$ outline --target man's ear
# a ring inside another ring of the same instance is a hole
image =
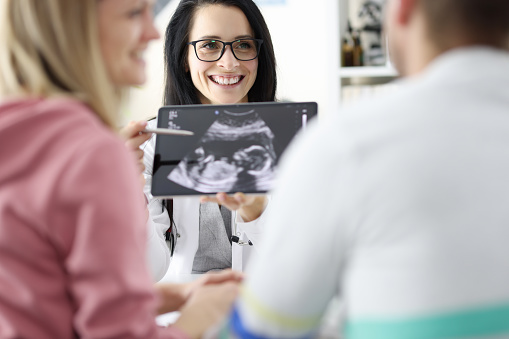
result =
[[[419,0],[395,0],[399,2],[399,5],[397,9],[397,19],[399,24],[404,25],[408,24],[412,17],[416,9]]]

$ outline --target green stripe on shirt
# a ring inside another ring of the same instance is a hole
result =
[[[425,317],[402,319],[385,319],[355,320],[347,324],[345,331],[346,339],[443,339],[456,338],[483,337],[505,334],[509,334],[509,304],[504,305],[460,311]]]

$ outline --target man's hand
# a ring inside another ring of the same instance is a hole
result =
[[[189,300],[180,311],[181,315],[173,326],[177,327],[192,338],[201,338],[208,329],[222,321],[229,313],[238,294],[239,288],[238,283],[232,282],[208,285],[201,287],[194,292]]]
[[[219,284],[227,282],[233,282],[238,283],[242,282],[244,277],[243,273],[229,269],[226,269],[221,271],[208,272],[196,280],[187,284],[187,292],[189,296],[197,289],[206,285],[210,285]]]
[[[194,293],[204,286],[222,284],[228,282],[232,282],[237,284],[241,282],[243,278],[243,274],[229,269],[218,272],[211,272],[203,275],[195,281],[181,284],[167,283],[157,283],[155,287],[161,298],[161,303],[157,311],[158,314],[162,314],[179,310],[182,306],[188,302]]]

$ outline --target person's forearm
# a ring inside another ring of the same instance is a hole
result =
[[[204,333],[209,329],[223,320],[230,311],[233,303],[238,294],[238,281],[229,281],[229,282],[206,285],[199,287],[190,298],[184,307],[180,310],[181,314],[173,326],[181,330],[192,338],[202,338]]]
[[[179,310],[186,301],[189,295],[189,289],[186,284],[159,283],[154,285],[157,292],[160,296],[160,304],[157,310],[157,314],[162,314]]]

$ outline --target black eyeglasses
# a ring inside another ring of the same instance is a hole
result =
[[[197,57],[200,61],[211,62],[218,61],[224,54],[226,46],[230,46],[233,54],[236,59],[242,61],[249,61],[257,58],[263,41],[262,39],[254,39],[248,38],[246,39],[240,39],[229,42],[224,42],[220,40],[212,39],[204,39],[190,42],[186,44],[193,46]]]

